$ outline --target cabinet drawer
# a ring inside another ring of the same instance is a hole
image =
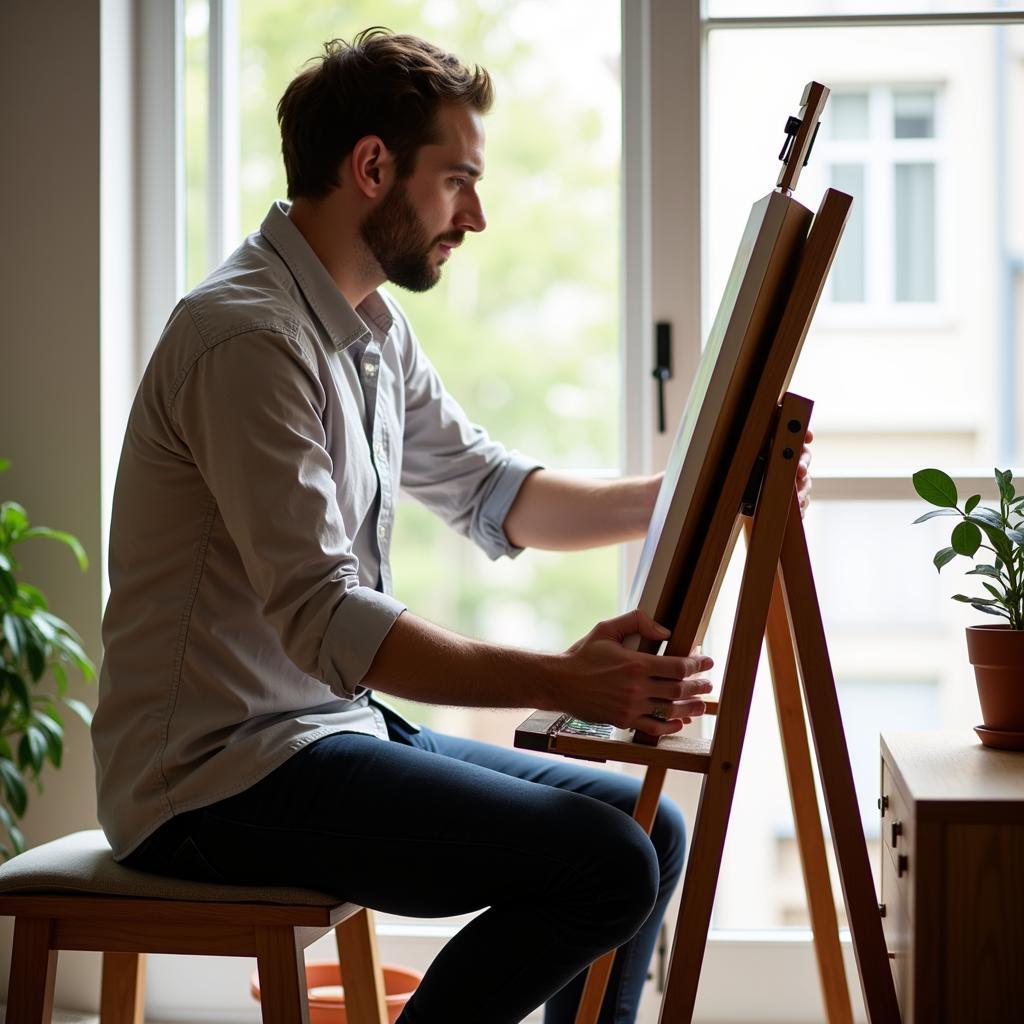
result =
[[[902,879],[897,877],[896,861],[889,851],[883,848],[881,855],[881,900],[886,910],[882,919],[883,931],[903,1021],[908,1024],[911,1020],[913,942],[907,896],[909,888]]]
[[[880,843],[882,850],[883,868],[886,861],[891,861],[892,877],[890,888],[894,897],[898,889],[904,912],[912,918],[914,914],[914,887],[911,880],[914,868],[915,851],[913,814],[910,805],[896,782],[888,765],[883,759],[881,778],[882,809]]]

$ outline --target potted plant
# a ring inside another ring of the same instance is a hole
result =
[[[1006,621],[966,627],[969,658],[974,666],[984,724],[975,730],[983,744],[1009,749],[1024,749],[1024,495],[1017,497],[1010,470],[994,470],[999,496],[999,510],[980,505],[981,495],[972,495],[960,506],[955,482],[939,469],[925,469],[913,474],[913,484],[919,496],[937,508],[915,519],[915,524],[946,515],[959,519],[952,529],[949,545],[936,552],[933,561],[937,571],[960,555],[976,563],[965,575],[978,577],[985,594],[976,596],[957,594],[952,599],[972,605],[975,610]]]
[[[30,524],[25,509],[13,500],[0,503],[0,820],[9,842],[0,841],[0,857],[5,859],[24,850],[24,840],[16,821],[24,815],[28,800],[27,778],[41,791],[41,772],[47,760],[59,769],[63,751],[63,722],[57,710],[58,700],[89,723],[92,711],[82,702],[67,696],[66,666],[75,666],[87,680],[94,677],[94,667],[81,646],[80,638],[70,626],[51,612],[41,590],[16,578],[19,567],[12,550],[19,544],[37,537],[59,541],[71,548],[83,572],[89,564],[80,542],[68,533]],[[57,694],[38,692],[35,688],[51,673]],[[8,469],[9,461],[0,458],[0,471]]]

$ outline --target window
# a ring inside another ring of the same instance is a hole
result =
[[[910,522],[921,512],[909,482],[912,471],[928,465],[961,468],[983,494],[990,465],[1011,465],[1020,448],[1018,400],[1001,385],[1007,374],[1019,382],[1020,325],[1011,302],[1000,301],[996,283],[1011,280],[1017,264],[1008,238],[1019,237],[1017,211],[1009,205],[1007,185],[1021,174],[1009,99],[1020,87],[1019,29],[981,25],[902,25],[879,14],[874,25],[825,16],[837,5],[807,2],[783,25],[721,0],[723,15],[706,21],[707,121],[706,300],[716,301],[750,200],[770,190],[781,131],[780,113],[792,112],[803,85],[814,78],[833,87],[815,149],[795,195],[813,211],[827,185],[852,193],[855,203],[823,303],[807,338],[792,389],[813,399],[815,502],[805,523],[868,843],[877,832],[878,733],[889,729],[971,729],[980,714],[961,630],[971,620],[948,598],[965,584],[954,565],[937,577],[930,560],[944,537]],[[806,926],[808,922],[769,677],[765,671],[758,684],[712,923],[720,930]],[[717,614],[705,648],[724,654],[732,617]]]
[[[830,281],[829,298],[833,303],[867,304],[880,313],[893,304],[933,304],[940,301],[937,252],[940,206],[938,201],[941,143],[938,131],[941,90],[934,87],[894,87],[882,85],[854,90],[837,89],[830,98],[815,159],[823,162],[830,185],[857,197]]]
[[[480,190],[491,221],[484,235],[467,239],[436,289],[419,296],[392,289],[450,390],[476,421],[502,442],[558,468],[616,475],[620,467],[619,272],[620,30],[618,0],[598,0],[580,24],[572,0],[550,3],[522,0],[464,11],[451,3],[368,2],[335,5],[238,0],[233,32],[238,50],[238,102],[231,112],[239,127],[237,219],[247,232],[257,229],[271,202],[286,194],[275,105],[290,80],[327,38],[347,38],[375,23],[419,34],[492,71],[498,99],[486,122],[488,141],[486,177]],[[391,553],[396,594],[420,614],[468,635],[543,649],[561,650],[618,608],[619,568],[616,550],[563,555],[532,552],[494,564],[413,502],[401,504]],[[207,0],[189,0],[186,12],[185,82],[189,284],[197,282],[217,261],[207,236],[211,195],[208,160],[218,147],[209,141],[208,120],[218,101],[207,95],[209,18]],[[403,705],[414,720],[508,744],[520,714]]]

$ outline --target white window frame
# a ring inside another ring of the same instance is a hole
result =
[[[623,157],[622,250],[623,468],[626,473],[648,472],[665,464],[673,433],[656,431],[656,392],[651,377],[654,322],[668,319],[673,325],[673,377],[666,385],[666,420],[678,422],[699,358],[705,332],[701,314],[707,278],[703,204],[706,121],[706,60],[708,33],[723,29],[1003,24],[1024,21],[1021,10],[914,15],[898,14],[707,18],[705,0],[623,0]],[[182,293],[184,281],[184,178],[180,51],[183,35],[183,0],[136,0],[140,115],[138,121],[140,262],[138,292],[139,366],[144,366],[168,313]],[[711,933],[698,1008],[702,1021],[814,1022],[820,1019],[820,998],[809,932]],[[190,963],[190,983],[183,986],[173,958],[151,958],[149,983],[154,997],[165,981],[187,1002],[165,1007],[176,1019],[250,1020],[253,1006],[222,1005],[228,963],[220,965],[206,986]],[[227,157],[227,96],[221,89],[211,122],[211,169],[217,225],[210,247],[224,256],[224,239],[237,236],[224,219],[236,170]],[[913,496],[906,474],[818,475],[815,481],[815,500],[904,500]],[[385,949],[408,949],[408,959],[432,955],[455,926],[388,924],[381,928]],[[212,69],[211,84],[231,78],[224,56],[230,50],[233,0],[210,0],[212,50],[221,67]],[[673,790],[692,823],[699,790],[698,778],[673,772]],[[848,937],[844,946],[857,1020],[864,1019]],[[633,545],[624,555],[626,584],[638,551]],[[983,476],[970,484],[981,490]]]

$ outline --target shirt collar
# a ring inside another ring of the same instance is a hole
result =
[[[371,292],[355,310],[351,307],[301,233],[288,216],[289,203],[275,201],[261,225],[261,234],[268,241],[288,267],[303,294],[337,349],[344,350],[357,341],[367,343],[374,337],[373,327],[377,328],[381,344],[385,343],[394,319],[386,303],[377,291]]]

